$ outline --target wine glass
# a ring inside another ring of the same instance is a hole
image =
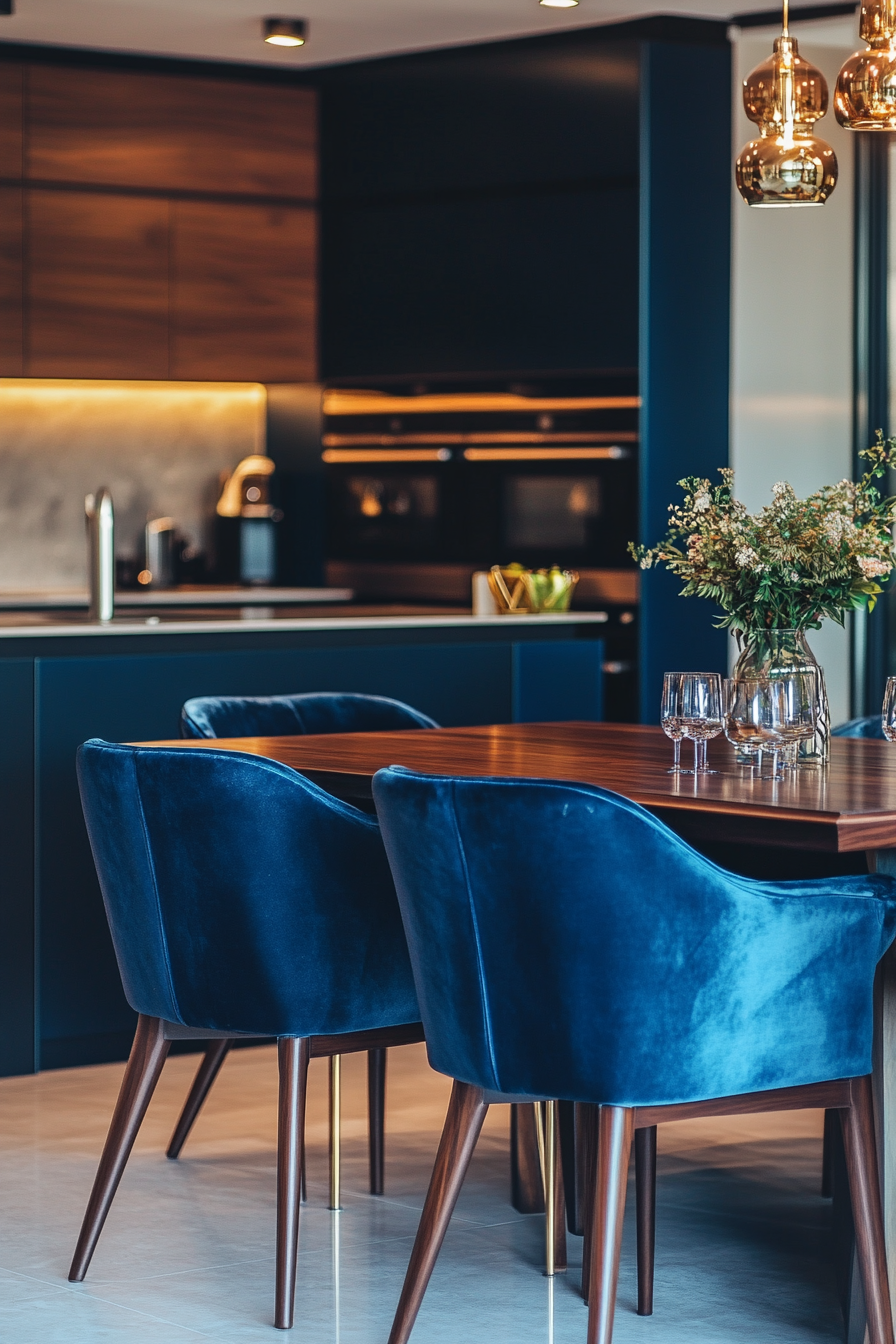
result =
[[[882,709],[882,728],[885,738],[890,741],[896,741],[896,677],[890,677],[887,681]]]
[[[758,712],[755,701],[761,679],[753,678],[727,678],[723,684],[724,700],[724,731],[726,737],[733,747],[742,753],[746,751],[755,756],[755,764],[761,765],[761,755],[764,739],[757,723]]]
[[[680,760],[681,741],[686,733],[681,721],[682,707],[681,673],[670,672],[664,674],[661,708],[661,726],[666,736],[672,740],[674,749],[673,765],[668,772],[675,774],[691,772],[681,771]]]
[[[772,758],[772,773],[761,778],[779,781],[784,777],[780,759],[782,750],[790,744],[797,744],[814,736],[817,719],[817,693],[814,669],[802,669],[791,672],[785,677],[765,679],[758,682],[753,700],[756,726],[763,739],[763,750],[768,750]]]
[[[707,763],[707,741],[723,731],[721,676],[717,673],[681,673],[681,721],[684,728],[684,735],[694,741],[695,747],[694,773],[699,775],[718,773],[709,769]]]
[[[786,676],[780,679],[784,687],[785,707],[785,720],[782,726],[782,731],[785,738],[785,766],[796,767],[800,741],[810,741],[816,733],[818,712],[818,692],[816,670],[812,668],[792,669]]]

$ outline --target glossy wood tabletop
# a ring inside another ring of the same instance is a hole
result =
[[[672,748],[658,727],[584,722],[502,725],[448,729],[284,737],[192,740],[145,744],[241,751],[286,763],[343,798],[369,798],[371,777],[380,768],[395,763],[426,772],[465,775],[534,777],[582,782],[609,788],[645,806],[689,839],[780,845],[790,848],[837,852],[896,847],[896,745],[872,740],[833,738],[830,763],[824,768],[803,767],[778,783],[754,778],[751,770],[736,765],[733,752],[723,737],[710,743],[710,764],[718,774],[702,776],[668,774]],[[690,744],[683,744],[682,759],[688,765]]]

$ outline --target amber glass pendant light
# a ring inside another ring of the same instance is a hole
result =
[[[823,204],[836,186],[838,169],[834,150],[828,143],[811,133],[812,127],[827,112],[828,92],[823,73],[799,55],[797,43],[788,32],[788,0],[784,0],[782,34],[775,42],[773,54],[753,70],[744,81],[743,102],[747,117],[760,126],[760,136],[742,148],[736,162],[736,183],[740,193],[749,205],[767,207],[813,206]]]
[[[839,123],[848,129],[896,131],[896,0],[867,0],[861,7],[860,36],[868,45],[867,50],[854,53],[844,64],[838,77],[835,95],[835,114]]]

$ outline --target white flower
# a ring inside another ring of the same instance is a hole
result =
[[[640,568],[644,570],[648,570],[651,566],[651,561],[645,557],[640,560]]]
[[[708,493],[702,492],[694,497],[694,508],[700,512],[706,512],[711,506],[711,499]]]
[[[776,499],[787,493],[789,489],[787,482],[778,482],[773,485],[772,492],[773,497]]]
[[[891,567],[889,563],[870,556],[858,556],[857,561],[864,577],[869,578],[878,577],[889,573]]]
[[[735,553],[735,559],[738,566],[742,568],[747,568],[753,566],[756,562],[758,558],[757,553],[751,548],[746,546]]]

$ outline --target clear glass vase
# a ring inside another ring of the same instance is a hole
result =
[[[804,631],[775,629],[754,634],[749,637],[736,662],[732,674],[734,678],[771,678],[785,676],[788,672],[808,668],[815,670],[818,697],[816,733],[812,739],[799,743],[797,758],[800,765],[824,765],[829,757],[830,715],[824,673],[809,646]],[[741,764],[752,764],[752,755],[741,750],[736,756]]]

